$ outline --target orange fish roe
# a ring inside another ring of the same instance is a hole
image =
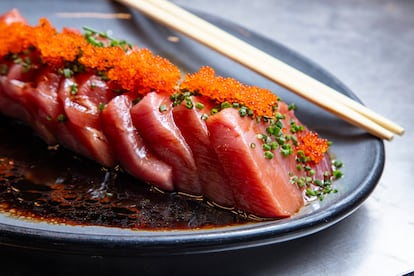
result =
[[[296,149],[297,151],[301,150],[304,152],[305,156],[309,158],[311,163],[312,162],[316,164],[320,162],[323,158],[329,147],[328,140],[321,138],[315,133],[311,131],[304,131],[298,135],[298,145]]]
[[[10,53],[18,53],[30,47],[29,46],[33,44],[30,38],[32,37],[31,31],[31,27],[17,23],[13,23],[7,26],[4,22],[0,22],[0,56],[2,57]]]
[[[38,26],[33,27],[22,23],[15,23],[7,24],[0,21],[0,60],[9,54],[22,55],[26,49],[34,49],[40,56],[43,63],[56,69],[63,69],[70,63],[77,65],[82,65],[85,71],[104,73],[109,81],[110,87],[133,92],[142,95],[152,91],[173,95],[177,90],[177,86],[180,79],[180,72],[178,68],[166,59],[154,55],[147,49],[139,49],[134,47],[126,49],[120,46],[104,47],[95,45],[89,41],[81,34],[74,30],[65,29],[59,34],[47,19],[41,19]],[[187,75],[179,88],[199,93],[219,103],[229,102],[243,105],[252,110],[254,115],[272,117],[279,98],[269,90],[243,84],[232,78],[226,78],[215,75],[215,71],[211,67],[201,67],[197,73]],[[312,162],[317,163],[324,158],[329,146],[327,140],[319,138],[317,134],[306,130],[297,133],[297,151],[301,150]],[[284,126],[284,134],[289,130]]]
[[[178,82],[180,78],[180,72],[178,68],[167,60],[158,56],[154,56],[148,49],[138,49],[134,48],[127,51],[120,46],[108,47],[97,46],[90,44],[86,38],[76,31],[65,29],[60,33],[55,30],[47,19],[41,19],[39,25],[34,27],[20,23],[13,23],[9,25],[0,22],[0,58],[10,54],[19,54],[28,48],[32,47],[39,52],[42,62],[56,69],[63,68],[69,62],[78,63],[84,66],[85,70],[90,70],[105,71],[112,86],[123,90],[132,91],[142,95],[151,91],[164,92],[171,94],[175,91]]]
[[[125,51],[119,47],[110,47],[106,48],[100,47],[96,47],[90,44],[89,44],[82,48],[83,53],[81,57],[79,57],[79,62],[88,68],[95,69],[99,71],[103,71],[107,70],[113,66],[121,56],[125,55]]]
[[[180,72],[178,68],[162,57],[152,55],[152,54],[149,50],[144,48],[145,49],[135,49],[125,55],[121,56],[113,68],[109,69],[108,74],[109,79],[118,83],[123,88],[129,91],[136,91],[140,94],[145,94],[152,91],[163,92],[170,94],[175,92],[178,81],[180,78]]]
[[[273,116],[273,107],[277,105],[278,97],[269,90],[258,88],[259,87],[245,85],[232,78],[225,78],[220,76],[216,76],[215,72],[212,68],[205,66],[200,69],[196,74],[188,74],[180,87],[180,88],[198,92],[200,94],[208,97],[220,103],[226,102],[233,103],[238,103],[244,105],[252,110],[258,116]]]
[[[65,30],[61,33],[57,33],[51,36],[46,36],[43,31],[40,36],[38,34],[36,41],[36,48],[40,51],[43,62],[54,68],[60,68],[65,66],[65,62],[75,62],[78,56],[83,49],[87,45],[87,41],[78,33],[69,30]]]

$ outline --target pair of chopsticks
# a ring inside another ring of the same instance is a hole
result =
[[[357,102],[326,85],[262,51],[235,37],[191,13],[166,0],[116,0],[138,10],[147,16],[197,41],[226,56],[257,73],[280,85],[348,122],[367,131],[381,139],[392,140],[395,133],[401,135],[405,132],[402,127],[378,114]]]

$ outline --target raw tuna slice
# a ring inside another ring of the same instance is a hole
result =
[[[61,81],[61,76],[48,69],[44,69],[39,71],[38,75],[32,83],[25,91],[25,98],[27,99],[26,106],[30,112],[33,119],[31,123],[37,132],[49,145],[53,145],[57,143],[57,137],[56,139],[58,124],[58,118],[60,114],[63,114],[63,109],[58,98],[58,91]]]
[[[51,115],[57,115],[55,111],[59,106],[57,99],[57,89],[60,83],[60,77],[46,69],[38,69],[34,75],[34,69],[30,74],[26,73],[23,66],[19,64],[9,64],[9,69],[8,74],[0,78],[0,93],[2,96],[0,103],[3,113],[9,116],[17,118],[32,126],[38,135],[42,137],[48,144],[55,144],[56,140],[54,132],[52,128],[53,124]]]
[[[159,159],[147,148],[137,130],[134,126],[131,119],[130,110],[132,106],[133,97],[126,95],[119,95],[110,101],[104,109],[101,116],[104,132],[110,142],[115,158],[125,170],[134,176],[158,187],[167,190],[173,190],[172,175],[172,171],[171,167]]]
[[[194,195],[200,195],[202,191],[198,178],[197,169],[191,150],[174,121],[172,114],[172,104],[169,96],[163,95],[152,92],[146,95],[139,103],[132,107],[131,111],[131,115],[133,122],[139,133],[143,138],[147,146],[153,150],[158,156],[173,168],[173,176],[174,186],[177,190],[190,193]]]
[[[1,113],[10,117],[17,118],[22,121],[30,125],[32,118],[30,114],[20,100],[13,95],[21,94],[24,87],[24,83],[20,81],[12,81],[6,76],[0,76],[0,97],[1,97],[0,101]]]
[[[304,202],[302,192],[297,186],[290,183],[289,172],[296,171],[296,163],[294,155],[284,157],[279,154],[275,154],[271,160],[264,158],[263,149],[259,146],[258,133],[265,133],[265,126],[249,118],[242,118],[236,109],[228,108],[212,116],[206,121],[209,132],[212,145],[222,163],[225,172],[231,179],[230,184],[234,192],[236,204],[239,208],[263,217],[286,217],[296,213],[299,208],[303,206]],[[258,145],[252,148],[252,143]]]
[[[223,206],[234,206],[233,192],[230,185],[230,180],[224,172],[223,167],[216,153],[213,149],[210,143],[210,136],[206,125],[204,116],[208,115],[214,106],[210,100],[202,97],[191,97],[187,100],[193,104],[193,108],[188,108],[185,101],[173,108],[173,115],[175,123],[180,130],[191,150],[197,167],[197,171],[200,181],[203,195],[208,199],[212,199],[217,203]]]
[[[11,100],[15,103],[20,106],[18,109],[17,105],[14,111],[16,116],[19,116],[24,122],[29,123],[33,120],[32,119],[27,108],[28,99],[24,96],[26,88],[28,87],[27,78],[24,78],[23,70],[23,66],[19,64],[13,64],[13,62],[8,62],[7,66],[8,68],[7,74],[5,76],[1,76],[0,80],[1,92],[6,98]],[[10,112],[7,107],[5,112]]]
[[[105,166],[110,167],[114,165],[114,161],[109,143],[102,131],[100,116],[101,108],[114,96],[107,87],[106,83],[96,76],[86,74],[82,74],[72,78],[64,78],[58,93],[59,99],[64,110],[61,120],[70,131],[70,137],[64,136],[63,143],[70,148],[81,154],[99,162]]]

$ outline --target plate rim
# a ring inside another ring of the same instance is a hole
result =
[[[60,251],[79,253],[90,253],[92,249],[96,253],[122,255],[164,255],[202,253],[232,250],[284,242],[306,236],[325,229],[349,216],[358,209],[375,188],[382,174],[385,163],[385,149],[384,142],[378,138],[372,137],[372,142],[377,152],[374,161],[374,167],[359,186],[345,197],[328,208],[324,210],[314,212],[311,217],[295,218],[288,222],[288,227],[277,221],[221,227],[213,229],[190,230],[148,231],[152,234],[140,236],[136,232],[145,232],[140,230],[122,231],[123,235],[107,234],[100,234],[92,237],[90,233],[69,233],[64,231],[39,229],[6,224],[1,219],[5,214],[0,214],[0,244],[8,246],[45,250]],[[246,28],[218,17],[198,11],[192,11],[205,19],[223,27],[240,30],[254,40],[260,39],[265,44],[277,45],[292,57],[310,65],[340,88],[341,92],[360,102],[359,98],[344,84],[334,76],[316,63],[293,50],[274,40],[269,39]],[[79,228],[90,226],[73,226]]]

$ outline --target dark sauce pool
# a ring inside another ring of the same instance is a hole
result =
[[[0,211],[13,215],[38,220],[76,225],[92,225],[138,229],[154,230],[165,229],[183,229],[204,228],[231,225],[249,222],[253,219],[236,211],[220,209],[203,200],[188,197],[179,193],[164,193],[129,176],[118,169],[108,170],[91,161],[77,156],[61,147],[51,149],[37,137],[26,127],[5,117],[0,117]]]

